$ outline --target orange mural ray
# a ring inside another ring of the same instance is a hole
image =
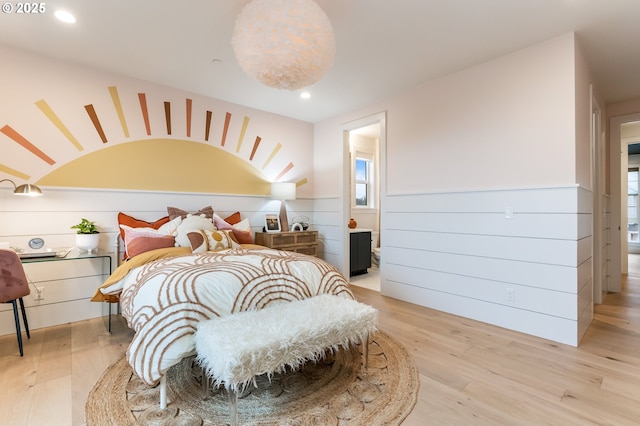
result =
[[[186,101],[186,135],[187,137],[191,137],[191,128],[192,108],[192,99],[187,98]]]
[[[146,134],[150,136],[151,134],[150,124],[147,103],[146,98],[146,94],[144,93],[138,93],[139,102],[140,104],[144,122],[146,131]]]
[[[279,181],[283,176],[291,170],[294,166],[292,162],[290,162],[281,172],[276,178],[275,181]]]
[[[44,99],[39,101],[35,102],[36,105],[45,115],[58,129],[76,148],[78,151],[82,151],[83,147],[75,137],[69,130],[62,121],[55,113]]]
[[[210,128],[211,124],[212,116],[212,111],[207,110],[206,113],[205,132],[205,141],[209,141]]]
[[[30,179],[30,175],[28,175],[19,171],[2,164],[0,164],[0,171],[22,179],[26,180]]]
[[[88,104],[90,105],[85,105],[85,109],[89,116],[93,124],[103,143],[107,143],[108,141],[105,134],[101,124],[97,116],[97,114],[92,104]]]
[[[171,121],[171,106],[170,102],[164,102],[165,117],[167,132],[168,136],[172,134]]]
[[[243,122],[241,129],[240,135],[238,139],[238,142],[236,150],[237,153],[240,152],[241,147],[245,136],[249,121],[249,117],[245,116]]]
[[[125,138],[129,138],[130,135],[119,96],[117,89],[118,88],[114,86],[110,86],[108,89],[110,93],[114,107],[118,116]]]
[[[8,125],[6,125],[0,129],[0,131],[13,140],[22,146],[30,152],[38,157],[50,165],[56,164],[54,160],[43,152],[24,137]]]
[[[263,165],[262,168],[263,169],[267,167],[267,166],[272,160],[278,152],[282,147],[283,146],[279,143],[278,143]]]
[[[231,116],[231,114],[227,112],[225,118],[225,120],[223,132],[221,143],[221,146],[224,146],[226,141],[227,134],[230,122]]]
[[[252,151],[250,157],[250,161],[252,161],[256,152],[261,141],[261,137],[257,136],[254,143]]]

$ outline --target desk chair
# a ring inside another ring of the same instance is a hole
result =
[[[0,303],[6,303],[11,302],[13,306],[16,330],[20,354],[23,357],[23,351],[21,331],[16,301],[19,301],[27,337],[30,338],[30,334],[24,304],[23,297],[29,295],[30,291],[27,279],[20,259],[16,253],[12,250],[4,249],[0,249]]]

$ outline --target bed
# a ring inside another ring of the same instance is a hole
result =
[[[269,305],[303,299],[322,294],[331,294],[353,299],[348,282],[334,266],[318,258],[302,254],[276,250],[248,243],[238,243],[230,229],[223,233],[214,226],[213,234],[198,230],[200,237],[193,235],[186,246],[154,247],[132,256],[118,267],[96,292],[92,301],[119,300],[122,314],[135,333],[127,352],[127,358],[135,373],[148,385],[155,385],[169,368],[187,357],[195,354],[194,336],[198,323],[216,317],[264,307]],[[179,238],[181,231],[176,233],[175,238]]]

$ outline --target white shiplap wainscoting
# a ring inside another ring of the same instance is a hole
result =
[[[342,241],[346,232],[347,224],[341,224],[340,199],[336,197],[328,197],[326,198],[316,198],[313,205],[315,222],[316,228],[319,232],[319,257],[340,268],[342,261]]]
[[[593,318],[591,191],[578,186],[562,187],[426,194],[387,195],[383,203],[382,222],[381,288],[384,295],[559,342],[576,346]]]
[[[103,252],[113,252],[118,230],[117,218],[118,212],[123,212],[140,219],[154,221],[167,214],[167,207],[171,206],[190,211],[196,211],[210,204],[222,218],[239,210],[243,218],[249,218],[253,231],[261,231],[264,225],[264,213],[279,212],[280,201],[258,196],[218,194],[201,194],[48,188],[44,187],[44,196],[35,198],[13,196],[10,190],[0,190],[0,242],[8,242],[12,247],[25,248],[32,237],[43,237],[48,248],[75,247],[75,231],[69,228],[84,218],[95,221],[101,231],[99,249]],[[44,301],[34,301],[35,290],[25,300],[30,327],[33,329],[96,317],[102,314],[102,305],[89,301],[95,290],[108,276],[101,260],[80,260],[27,265],[25,269],[30,279],[39,287],[45,287]],[[289,217],[306,216],[310,218],[311,228],[315,230],[312,199],[299,198],[286,203]],[[0,305],[0,335],[15,333],[11,304]]]

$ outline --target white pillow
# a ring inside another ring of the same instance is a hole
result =
[[[187,235],[190,232],[199,232],[199,230],[206,230],[213,231],[215,228],[211,219],[207,219],[204,215],[200,216],[188,215],[185,217],[177,228],[176,235],[176,246],[185,247],[193,247]]]
[[[249,219],[246,218],[241,221],[233,225],[232,226],[233,229],[250,232],[252,231],[251,226]]]

